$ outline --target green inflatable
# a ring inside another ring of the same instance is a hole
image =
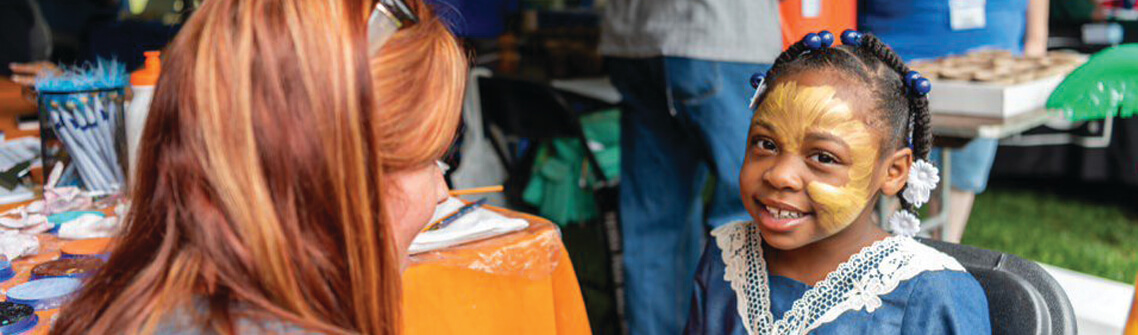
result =
[[[1138,114],[1138,44],[1128,44],[1110,48],[1093,55],[1086,63],[1071,73],[1056,89],[1049,98],[1046,105],[1049,109],[1061,111],[1068,119],[1074,121],[1097,120],[1115,116],[1120,117],[1129,117]]]

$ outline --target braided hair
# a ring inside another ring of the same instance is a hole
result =
[[[913,88],[911,75],[915,74],[891,48],[873,35],[856,33],[857,41],[834,47],[827,47],[834,37],[828,32],[822,32],[830,40],[819,47],[817,34],[811,34],[786,49],[775,61],[763,80],[771,82],[777,81],[780,76],[785,76],[809,70],[832,69],[851,75],[871,92],[876,109],[884,114],[879,119],[887,122],[892,130],[882,147],[899,149],[907,145],[911,148],[917,160],[927,160],[932,146],[928,100],[924,93]],[[898,197],[904,210],[916,214],[916,207],[902,197]],[[765,99],[768,92],[761,92],[755,105]],[[847,36],[851,30],[843,33],[843,41]]]

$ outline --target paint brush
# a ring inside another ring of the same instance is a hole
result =
[[[429,225],[423,229],[424,232],[437,230],[446,228],[446,227],[463,216],[479,208],[487,202],[487,198],[483,198],[474,202],[464,205],[453,213]]]
[[[468,189],[454,190],[449,191],[449,195],[453,197],[475,194],[485,193],[489,193],[502,192],[505,188],[501,185],[494,185],[496,186],[491,186],[471,188]]]

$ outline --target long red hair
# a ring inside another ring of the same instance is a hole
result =
[[[432,162],[445,151],[459,122],[466,63],[452,35],[419,0],[407,1],[422,22],[395,34],[376,57],[367,54],[366,20],[376,0],[208,0],[195,12],[169,47],[141,142],[137,173],[131,189],[132,208],[126,216],[124,230],[107,264],[60,314],[52,333],[150,333],[174,317],[189,316],[196,326],[221,333],[239,332],[237,320],[270,320],[320,332],[382,334],[398,333],[401,283],[392,233],[382,209],[386,173]]]

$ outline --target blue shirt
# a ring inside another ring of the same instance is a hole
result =
[[[987,0],[985,4],[986,24],[983,28],[954,31],[951,26],[949,0],[862,0],[858,11],[860,31],[872,33],[884,41],[906,61],[941,57],[982,49],[998,49],[1007,50],[1017,54],[1021,54],[1026,24],[1026,15],[1028,0]]]
[[[947,270],[925,272],[899,284],[893,291],[880,297],[883,305],[871,313],[862,310],[846,312],[833,321],[823,324],[810,334],[991,334],[991,328],[986,295],[976,280],[969,273]],[[719,247],[712,240],[706,248],[697,271],[691,314],[684,334],[746,334],[746,330],[737,310],[736,295],[724,277],[726,267],[722,259]],[[811,286],[786,277],[771,275],[769,279],[771,307],[771,313],[776,320],[781,318]]]

